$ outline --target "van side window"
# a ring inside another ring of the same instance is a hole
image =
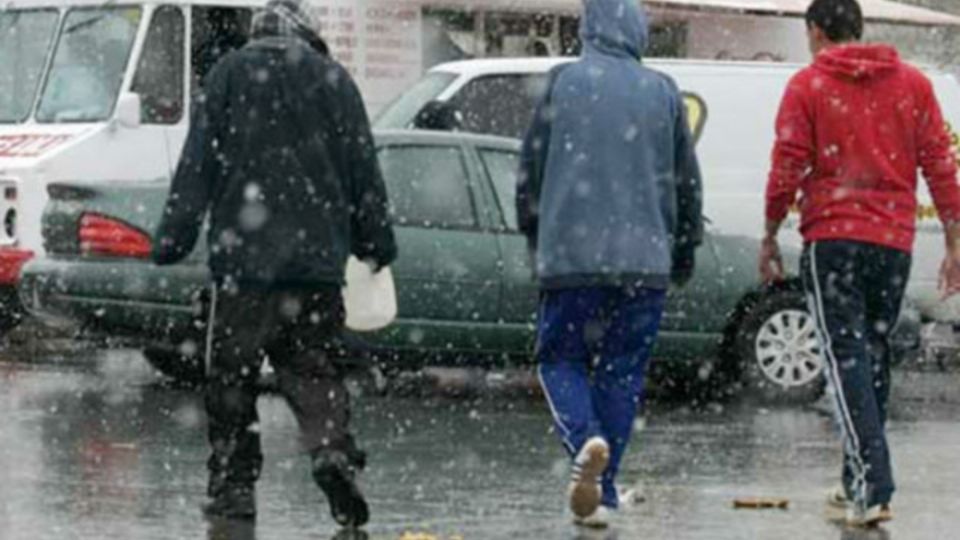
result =
[[[462,115],[462,126],[464,131],[518,138],[523,136],[530,123],[536,105],[545,90],[547,75],[497,75],[478,78],[467,84],[452,100],[452,104]]]
[[[177,124],[183,116],[184,102],[184,50],[185,28],[184,16],[179,7],[169,6],[162,6],[155,11],[149,27],[132,88],[141,97],[143,122],[147,124]]]
[[[437,228],[474,228],[478,225],[468,182],[468,175],[463,154],[460,148],[455,146],[411,146],[391,146],[380,149],[379,157],[391,205],[391,210],[396,223],[402,226]]]
[[[245,45],[249,38],[253,13],[251,9],[241,8],[209,7],[195,6],[193,10],[191,53],[193,72],[192,87],[194,91],[220,59],[228,53]]]
[[[518,222],[515,205],[517,181],[517,174],[519,166],[519,153],[512,151],[493,149],[479,149],[481,160],[495,190],[506,228],[511,231],[518,231]]]

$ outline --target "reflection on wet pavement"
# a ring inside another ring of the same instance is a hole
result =
[[[696,412],[675,406],[655,408],[624,465],[624,476],[639,488],[647,501],[621,513],[611,531],[577,531],[563,514],[563,492],[567,473],[564,457],[549,429],[549,414],[539,402],[490,397],[480,401],[424,400],[360,396],[355,413],[357,430],[373,459],[363,480],[375,517],[367,533],[335,530],[322,497],[309,478],[307,463],[297,447],[295,422],[280,399],[265,396],[260,403],[266,463],[258,491],[258,523],[205,523],[198,508],[204,497],[206,446],[201,400],[192,391],[165,388],[136,355],[115,354],[65,365],[0,364],[0,539],[215,539],[462,540],[510,538],[607,540],[632,538],[898,540],[940,538],[960,525],[960,471],[956,459],[960,444],[959,401],[934,405],[895,399],[891,437],[900,483],[895,505],[897,520],[883,531],[846,530],[826,522],[821,503],[826,489],[837,480],[839,452],[830,416],[814,410],[762,410],[734,405]],[[733,500],[744,497],[789,498],[790,510],[734,510]]]

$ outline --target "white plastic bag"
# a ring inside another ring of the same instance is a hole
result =
[[[346,327],[352,331],[367,332],[382,329],[394,321],[397,314],[397,304],[393,277],[389,266],[374,274],[370,266],[351,256],[348,260],[346,271],[346,285],[343,289],[343,298],[346,315]]]

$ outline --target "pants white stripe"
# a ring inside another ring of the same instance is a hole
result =
[[[575,455],[578,451],[571,440],[571,430],[567,428],[556,408],[550,394],[549,388],[545,383],[542,372],[543,366],[542,363],[537,370],[539,380],[553,417],[556,423],[560,428],[562,441],[565,447],[569,450],[571,454]]]
[[[822,294],[817,267],[816,251],[817,243],[812,243],[809,254],[810,260],[810,271],[813,285],[812,304],[814,315],[823,345],[828,366],[827,373],[836,394],[835,402],[838,408],[841,421],[842,430],[845,436],[848,456],[854,476],[854,483],[853,488],[855,500],[861,506],[865,505],[866,467],[860,454],[861,446],[852,418],[843,388],[839,370],[839,363],[833,351],[831,337],[828,331],[822,299]]]
[[[211,372],[214,341],[214,331],[218,298],[218,287],[215,283],[211,288],[211,293],[208,324],[206,340],[204,364],[206,376],[210,376]]]

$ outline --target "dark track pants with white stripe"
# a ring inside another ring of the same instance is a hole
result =
[[[540,380],[552,410],[557,429],[566,450],[573,458],[590,438],[599,436],[606,440],[611,450],[610,461],[602,479],[603,507],[618,508],[618,497],[615,480],[633,429],[638,407],[642,404],[647,363],[658,332],[665,301],[665,291],[642,288],[588,287],[545,291],[541,300],[537,352]]]
[[[895,487],[885,429],[890,385],[891,350],[890,337],[898,319],[911,265],[910,253],[876,245],[850,241],[824,241],[807,244],[801,261],[804,285],[823,340],[829,386],[833,391],[844,438],[845,461],[842,475],[848,496],[862,509],[890,502]]]

